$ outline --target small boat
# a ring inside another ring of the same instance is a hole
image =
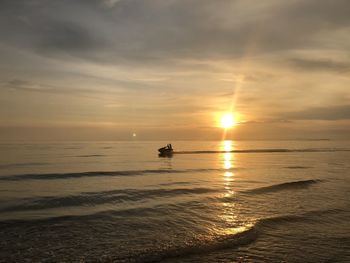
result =
[[[166,156],[164,157],[168,156],[172,156],[173,152],[174,152],[171,144],[169,144],[166,146],[158,149],[159,152],[159,156],[163,156],[161,157]]]

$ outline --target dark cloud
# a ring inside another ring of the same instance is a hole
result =
[[[94,37],[87,29],[80,26],[71,22],[59,22],[53,23],[52,21],[49,25],[44,25],[41,29],[41,39],[38,40],[38,48],[43,51],[48,52],[53,52],[60,51],[70,53],[78,53],[89,52],[95,49],[99,48],[103,48],[104,42]]]
[[[255,1],[197,0],[162,1],[158,0],[141,1],[137,0],[121,0],[109,5],[103,4],[112,1],[84,0],[68,1],[9,1],[5,0],[0,3],[1,24],[0,29],[5,35],[2,40],[29,47],[47,55],[58,51],[79,57],[110,63],[125,63],[133,61],[161,60],[179,58],[233,58],[251,53],[273,52],[290,49],[323,46],[313,37],[323,32],[350,26],[350,2],[345,0],[319,0],[284,2],[269,2],[257,4]]]
[[[291,65],[302,70],[317,70],[332,71],[341,73],[350,71],[350,62],[347,63],[330,60],[321,59],[317,60],[312,60],[297,58],[293,58],[295,59],[290,59],[289,61]]]
[[[88,21],[87,5],[77,6],[78,3],[73,1],[70,3],[66,1],[36,1],[32,0],[24,1],[5,1],[0,2],[0,31],[2,38],[0,42],[16,46],[22,49],[28,49],[36,53],[40,53],[47,56],[58,55],[69,55],[79,57],[85,57],[89,53],[99,52],[105,48],[108,43],[104,40],[104,36],[96,30],[91,28],[91,23],[86,22]],[[81,15],[78,11],[81,10]]]
[[[350,120],[350,105],[342,105],[340,106],[334,106],[316,107],[303,110],[302,111],[292,112],[285,114],[286,119],[305,120]]]

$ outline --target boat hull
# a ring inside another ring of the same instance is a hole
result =
[[[165,149],[161,148],[157,151],[159,151],[159,156],[162,157],[168,157],[173,155],[173,150],[171,149]]]

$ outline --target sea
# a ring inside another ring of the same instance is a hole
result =
[[[0,262],[333,262],[350,262],[350,141],[314,140],[274,141],[174,141],[170,142],[148,141],[0,143]],[[159,157],[157,149],[171,142],[175,151],[172,156]]]

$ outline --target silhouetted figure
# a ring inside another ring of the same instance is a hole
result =
[[[166,146],[158,149],[159,152],[159,156],[168,156],[166,157],[172,156],[173,152],[173,149],[171,144],[167,144]]]
[[[168,144],[168,147],[171,151],[172,149],[172,145],[170,144]]]

